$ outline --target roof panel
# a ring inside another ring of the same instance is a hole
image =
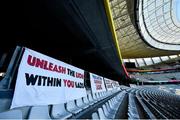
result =
[[[147,33],[145,29],[140,29],[140,31],[137,27],[136,28],[132,22],[133,21],[132,16],[136,13],[131,14],[129,9],[132,9],[127,5],[130,5],[126,2],[131,2],[133,1],[123,0],[112,0],[110,3],[114,22],[118,38],[121,51],[123,58],[130,58],[151,57],[162,56],[180,53],[180,51],[164,50],[158,49],[153,46],[146,43],[139,33],[143,34]],[[172,24],[172,20],[170,14],[170,0],[163,1],[149,0],[144,0],[143,9],[145,21],[148,28],[152,35],[156,37],[160,42],[164,42],[176,44],[180,44],[180,39],[176,39],[180,37],[177,35],[180,35],[179,30],[179,29],[174,30],[174,26],[176,25]],[[164,43],[156,45],[160,47],[165,47]],[[151,38],[150,36],[146,35],[145,34],[144,39],[146,36],[147,39]],[[156,44],[153,40],[149,40],[153,43]],[[136,20],[139,21],[140,19]],[[141,2],[141,0],[138,1]],[[167,9],[169,10],[164,10]]]

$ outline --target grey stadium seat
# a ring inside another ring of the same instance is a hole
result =
[[[72,112],[70,113],[76,114],[80,112],[81,110],[82,112],[82,109],[77,107],[75,103],[75,100],[67,102],[66,106],[67,105],[66,109],[67,107],[67,111]]]
[[[52,108],[51,112],[51,116],[54,120],[54,118],[57,119],[66,119],[72,116],[72,113],[69,113],[65,108],[65,104],[62,103],[62,104],[53,105]]]
[[[4,112],[0,113],[0,119],[22,119],[22,112],[19,110],[11,110]]]
[[[48,106],[33,106],[30,111],[29,115],[29,119],[50,119],[49,113],[49,109]]]

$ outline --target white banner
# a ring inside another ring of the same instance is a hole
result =
[[[102,92],[102,91],[106,91],[105,85],[103,79],[104,78],[100,76],[92,73],[90,73],[90,77],[91,89],[93,93]]]
[[[54,104],[58,104],[63,103],[86,96],[86,90],[84,86],[84,70],[75,67],[60,61],[47,56],[32,50],[25,48],[25,50],[18,70],[18,74],[17,77],[15,90],[11,107],[12,108],[24,106],[45,105]]]
[[[104,78],[104,80],[106,87],[107,91],[112,90],[113,90],[113,81],[107,78]]]
[[[112,84],[113,85],[113,89],[118,89],[116,88],[120,87],[118,82],[117,81],[113,81]]]

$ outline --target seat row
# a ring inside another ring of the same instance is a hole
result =
[[[137,93],[136,91],[136,96],[138,100],[143,107],[146,112],[151,119],[154,119],[154,117],[161,119],[160,118],[166,119],[171,118],[171,119],[176,118],[180,118],[179,112],[180,114],[179,108],[180,108],[178,103],[180,102],[179,97],[176,95],[171,94],[157,89],[149,88],[141,88],[143,89],[139,89]],[[149,115],[148,112],[151,111],[151,112]],[[151,114],[152,113],[154,114]]]
[[[34,119],[32,118],[41,119],[63,119],[72,118],[84,110],[94,106],[94,104],[96,104],[102,100],[110,97],[117,94],[121,90],[115,90],[111,91],[103,92],[88,94],[87,96],[65,103],[60,104],[52,105],[36,106],[24,107],[17,108],[3,112],[0,113],[0,118],[6,118],[10,119],[12,118],[21,119],[19,118],[26,119]],[[112,103],[110,102],[109,101],[109,106],[110,104],[112,108]],[[115,99],[112,99],[111,101],[114,100],[115,102]],[[1,102],[0,104],[2,104]]]
[[[126,91],[123,91],[121,92],[117,95],[114,97],[110,99],[101,106],[99,107],[97,111],[92,114],[92,119],[115,119],[116,117],[117,112],[118,114],[118,110],[121,105],[122,102],[124,98],[127,93]]]
[[[131,119],[140,119],[140,117],[138,113],[137,107],[135,101],[134,95],[130,93],[129,93],[128,97],[129,101],[128,106],[128,118]],[[134,93],[134,90],[133,91]]]

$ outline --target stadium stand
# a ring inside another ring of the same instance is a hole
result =
[[[2,4],[5,16],[1,16],[3,20],[1,28],[3,32],[0,50],[0,119],[99,119],[180,119],[180,100],[178,84],[169,88],[158,85],[146,85],[138,86],[137,81],[152,83],[156,82],[169,81],[173,83],[180,81],[180,57],[179,24],[176,23],[174,15],[172,11],[172,0],[164,0],[161,2],[154,0],[61,0],[53,1],[21,0],[12,2],[6,1]],[[144,69],[139,73],[131,74],[131,79],[126,67],[134,69],[142,66],[152,65],[148,68],[155,69],[148,72]],[[165,62],[165,59],[169,61],[179,60],[174,62],[173,67],[165,63],[165,65],[159,64],[159,62]],[[127,60],[124,66],[122,57]]]
[[[57,119],[74,118],[78,119],[79,118],[82,116],[85,117],[89,117],[85,114],[91,114],[91,108],[97,108],[97,106],[99,106],[98,111],[98,116],[101,118],[103,118],[103,116],[107,116],[104,118],[115,118],[116,113],[118,109],[120,106],[122,99],[123,101],[123,96],[127,93],[124,91],[121,92],[118,90],[108,93],[100,93],[98,96],[98,101],[93,103],[92,105],[90,99],[87,99],[86,103],[84,102],[80,103],[84,106],[86,105],[90,107],[84,107],[80,108],[76,103],[75,105],[75,101],[77,102],[77,100],[76,100],[63,104],[57,105],[39,106],[35,106],[20,108],[9,110],[9,108],[3,108],[3,111],[1,107],[1,112],[2,111],[0,114],[0,118],[9,119],[9,118],[13,118],[20,119],[18,118],[27,119]],[[2,98],[1,100],[1,105],[7,105],[7,103],[3,103]],[[27,108],[28,110],[30,112],[27,112]],[[103,109],[103,113],[102,111]]]
[[[125,86],[117,87],[116,88],[109,91],[105,91],[96,93],[91,93],[93,92],[88,89],[87,88],[88,91],[86,96],[81,98],[72,100],[68,102],[60,104],[39,105],[31,106],[18,107],[16,108],[10,109],[12,102],[14,91],[16,77],[17,71],[17,66],[15,66],[16,68],[12,69],[13,65],[19,62],[20,59],[19,59],[22,54],[20,54],[22,49],[21,50],[18,46],[11,60],[11,63],[8,68],[9,69],[11,70],[9,74],[6,74],[6,78],[5,76],[0,82],[1,89],[0,92],[0,118],[3,119],[11,119],[9,118],[18,119],[66,119],[71,118],[75,119],[82,118],[91,118],[91,117],[94,112],[98,112],[98,118],[102,118],[104,114],[104,118],[115,118],[117,114],[121,104],[126,94],[126,90],[130,88]]]
[[[1,91],[1,97],[0,101],[1,109],[0,118],[3,119],[41,119],[80,119],[84,118],[91,119],[113,119],[122,118],[118,114],[119,109],[123,106],[123,101],[125,98],[125,96],[128,96],[128,111],[126,111],[129,119],[138,119],[142,118],[141,114],[137,107],[138,105],[134,102],[137,100],[141,104],[138,104],[142,107],[142,111],[146,114],[144,114],[144,118],[149,119],[161,119],[180,118],[179,111],[180,106],[179,105],[180,100],[180,96],[175,95],[161,90],[156,87],[150,86],[131,88],[124,86],[120,86],[121,89],[105,92],[94,94],[88,94],[86,97],[72,101],[64,104],[54,105],[40,106],[36,106],[22,107],[13,109],[9,109],[11,103],[12,95],[12,91]],[[2,95],[6,97],[2,98]]]
[[[144,81],[150,81],[148,80],[153,81],[163,81],[176,80],[180,80],[180,72],[172,72],[166,73],[160,72],[162,73],[156,72],[152,72],[154,73],[133,73],[132,76],[133,77],[136,79],[138,79]]]

